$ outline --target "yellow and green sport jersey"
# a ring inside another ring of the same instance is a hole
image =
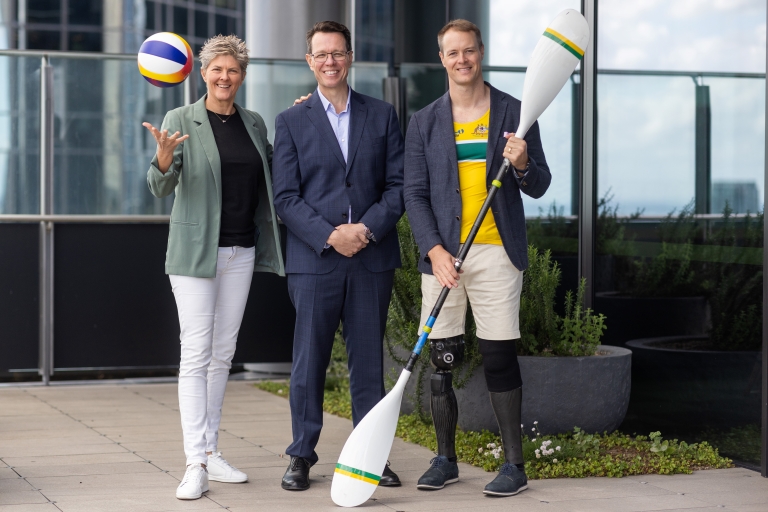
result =
[[[456,144],[460,189],[462,204],[462,220],[460,242],[464,243],[481,208],[487,196],[486,175],[486,153],[488,138],[490,109],[480,119],[467,123],[453,123]],[[489,210],[473,243],[502,245],[501,239],[491,210]]]

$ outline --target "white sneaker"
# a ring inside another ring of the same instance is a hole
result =
[[[201,464],[192,464],[187,467],[184,477],[177,489],[176,496],[178,499],[189,500],[201,498],[202,494],[208,492],[209,488],[209,481],[208,474],[205,467]]]
[[[230,464],[221,456],[221,451],[208,455],[208,463],[207,467],[209,480],[228,483],[242,483],[248,481],[248,476],[243,472],[234,467]]]

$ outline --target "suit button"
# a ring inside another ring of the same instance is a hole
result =
[[[460,189],[457,188],[456,191],[458,193],[460,193]]]
[[[348,187],[352,187],[352,184],[350,182],[346,182],[346,186]]]
[[[459,221],[460,221],[460,217],[458,216],[456,216],[456,220]]]
[[[346,213],[342,213],[342,217],[345,218],[347,217],[347,214]]]
[[[522,184],[523,186],[527,186],[527,182],[523,181]]]

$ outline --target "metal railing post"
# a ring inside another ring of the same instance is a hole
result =
[[[44,384],[48,385],[53,371],[53,313],[54,227],[52,221],[41,221],[39,225],[39,310],[40,314],[39,325],[39,372]],[[54,124],[53,109],[53,70],[46,55],[41,58],[40,119],[40,215],[53,215],[53,128]]]
[[[586,292],[584,300],[586,308],[593,308],[595,287],[594,274],[596,227],[596,197],[597,193],[596,160],[596,132],[597,28],[597,0],[582,0],[582,12],[589,25],[591,37],[581,64],[581,133],[580,140],[581,160],[579,186],[580,193],[579,204],[579,246],[578,255],[579,277],[586,277]]]
[[[763,278],[762,333],[762,384],[761,417],[762,428],[761,435],[761,473],[762,477],[768,477],[768,272],[768,252],[763,241]],[[766,122],[764,135],[766,142],[765,148],[763,198],[763,212],[768,201],[768,165],[768,87],[766,87]],[[768,233],[768,223],[764,223],[764,241]],[[768,53],[765,61],[768,65]],[[768,40],[765,46],[768,50]]]

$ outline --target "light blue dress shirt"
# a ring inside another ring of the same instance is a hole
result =
[[[348,93],[347,102],[345,108],[342,112],[337,114],[334,107],[326,97],[322,93],[319,88],[316,90],[323,105],[329,121],[339,144],[345,162],[347,161],[349,138],[350,112],[350,107],[351,89],[348,85]]]

